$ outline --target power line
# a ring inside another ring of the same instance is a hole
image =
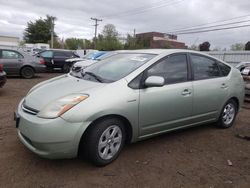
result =
[[[248,15],[244,15],[240,16],[227,19],[219,20],[215,21],[202,24],[191,26],[182,27],[173,29],[165,32],[169,33],[173,33],[176,32],[180,30],[187,29],[195,28],[197,27],[209,25],[217,23],[226,22],[242,18],[245,18],[250,16],[250,14],[246,14]]]
[[[153,6],[149,7],[143,8],[142,7],[138,8],[128,11],[122,12],[117,14],[102,16],[104,18],[119,17],[135,15],[143,13],[148,11],[154,9],[165,7],[177,4],[185,0],[170,0],[152,7]],[[161,2],[163,1],[160,1],[157,3]]]
[[[212,29],[205,30],[195,31],[186,32],[178,33],[178,35],[192,34],[201,33],[216,31],[225,30],[235,29],[239,28],[250,27],[250,24],[246,25],[244,25],[229,27],[220,28]]]
[[[97,26],[99,25],[98,22],[102,21],[102,19],[92,18],[91,16],[91,20],[95,21],[95,26],[94,24],[95,28],[95,32],[94,43],[94,49],[96,49],[97,37],[96,38],[97,34]]]
[[[169,1],[163,0],[159,0],[161,1],[154,2],[150,4],[139,7],[136,8],[128,11],[123,11],[125,12],[118,13],[118,15],[132,12],[136,11],[140,11],[142,9],[148,8],[154,6],[152,5],[162,3],[166,3],[173,0],[167,0]],[[104,18],[112,17],[116,14],[112,14],[110,15],[101,16]]]
[[[230,22],[232,23],[219,24],[210,26],[202,27],[197,28],[189,29],[178,30],[174,32],[173,33],[177,34],[181,32],[196,31],[196,30],[209,29],[216,27],[218,27],[232,25],[243,23],[249,22],[250,20],[242,20],[244,21]]]

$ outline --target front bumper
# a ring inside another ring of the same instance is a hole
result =
[[[81,137],[84,132],[89,124],[89,122],[81,123],[83,122],[77,123],[72,123],[68,122],[61,118],[50,119],[46,119],[40,118],[35,115],[30,114],[22,110],[20,104],[17,112],[18,122],[16,123],[18,136],[20,140],[28,149],[42,157],[47,158],[53,159],[66,158],[72,158],[77,156],[78,152],[79,145]]]
[[[250,95],[250,83],[246,83],[245,88],[245,93],[246,95]]]

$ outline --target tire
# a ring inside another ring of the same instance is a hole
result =
[[[228,128],[232,126],[233,126],[237,113],[238,109],[238,105],[237,104],[234,100],[230,99],[224,106],[221,113],[218,121],[217,122],[217,126],[221,128]]]
[[[23,67],[20,72],[21,76],[26,79],[29,79],[34,77],[35,72],[33,68],[28,66],[24,67]]]
[[[63,66],[62,71],[64,73],[68,73],[70,71],[70,67],[66,62]]]
[[[83,147],[79,147],[83,149],[83,155],[92,163],[97,166],[104,166],[110,163],[116,159],[119,155],[124,145],[126,136],[124,125],[122,121],[118,119],[112,118],[108,119],[105,119],[98,122],[91,127],[86,133],[85,139],[84,139],[82,143]]]

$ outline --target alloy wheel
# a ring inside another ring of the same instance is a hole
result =
[[[116,155],[119,150],[121,146],[122,140],[122,132],[119,126],[115,125],[111,125],[113,126],[110,126],[106,129],[104,131],[101,136],[99,140],[98,147],[98,152],[100,157],[105,160],[108,160],[112,158]]]

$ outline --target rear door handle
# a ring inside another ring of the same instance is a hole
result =
[[[185,89],[184,91],[183,89],[182,95],[186,96],[191,94],[192,93],[191,90],[187,89]]]
[[[224,83],[222,83],[221,86],[222,89],[225,89],[229,87]]]

